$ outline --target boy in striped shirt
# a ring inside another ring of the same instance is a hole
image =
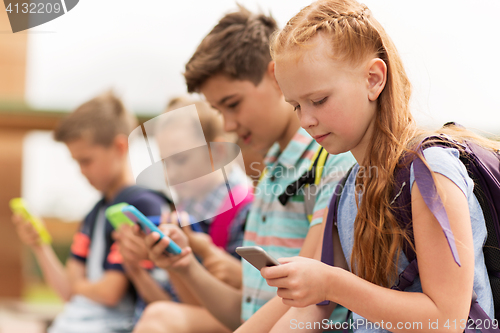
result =
[[[300,125],[292,106],[286,102],[274,77],[274,64],[269,53],[269,38],[277,27],[273,18],[260,14],[254,14],[240,6],[239,11],[225,15],[203,41],[187,64],[185,76],[189,92],[201,92],[210,104],[222,114],[226,131],[235,133],[253,149],[267,154],[265,172],[255,190],[254,202],[250,211],[245,231],[244,245],[259,245],[276,258],[300,255],[313,258],[315,248],[323,233],[321,222],[335,185],[355,161],[350,153],[328,157],[319,183],[315,186],[308,186],[288,196],[284,205],[279,198],[290,184],[296,182],[310,167],[321,147]],[[150,256],[156,265],[179,275],[210,313],[229,329],[244,332],[268,332],[276,322],[288,309],[276,295],[276,290],[269,287],[258,271],[243,260],[243,290],[237,290],[220,282],[210,275],[192,256],[186,239],[178,227],[162,224],[161,229],[184,250],[180,256],[168,257],[161,253],[169,241],[164,239],[155,245],[159,235],[154,233],[145,238]],[[178,326],[178,319],[167,315],[166,304],[158,303],[150,311],[146,310],[135,332],[208,332],[207,327],[198,331],[188,323]],[[334,321],[342,321],[347,310],[339,307],[332,315]],[[223,327],[212,332],[224,332]]]

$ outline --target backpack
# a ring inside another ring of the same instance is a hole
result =
[[[216,215],[210,225],[208,233],[216,246],[226,249],[231,236],[230,226],[240,211],[248,205],[252,203],[253,199],[253,193],[250,188],[243,185],[240,185],[233,188],[230,195],[225,198],[217,211]],[[240,198],[244,197],[241,202],[236,205],[235,206],[233,197]]]
[[[473,142],[465,140],[462,144],[443,134],[426,137],[419,146],[418,150],[421,154],[425,148],[432,147],[457,148],[460,153],[460,159],[465,166],[470,177],[474,182],[474,194],[478,200],[483,212],[488,235],[483,248],[485,262],[488,273],[494,301],[495,319],[500,321],[500,155],[500,151],[493,152]],[[411,162],[413,162],[415,179],[425,202],[442,227],[455,260],[459,264],[456,247],[451,232],[447,215],[433,181],[432,173],[420,159],[413,156],[407,156],[403,160],[402,166],[395,171],[395,184],[393,192],[392,210],[398,222],[404,230],[408,230],[411,240],[412,236],[411,196],[409,183]],[[476,328],[484,332],[500,332],[500,329],[491,327],[493,320],[482,310],[477,301],[477,297],[473,290],[470,313],[465,332],[475,332]],[[418,266],[415,253],[410,245],[405,242],[403,246],[403,251],[410,263],[399,276],[399,283],[390,289],[403,291],[411,285],[418,274]],[[325,230],[325,235],[332,235],[333,227],[337,220],[337,212],[341,194],[352,168],[337,187],[331,200]],[[333,255],[332,236],[324,237],[322,257],[321,261],[333,266]],[[490,322],[489,329],[485,329],[482,325],[486,320]],[[456,124],[448,122],[445,126]]]

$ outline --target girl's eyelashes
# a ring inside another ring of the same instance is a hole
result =
[[[324,103],[325,103],[328,97],[326,97],[318,101],[313,101],[313,105],[318,106],[316,105],[320,105]]]
[[[315,107],[316,106],[320,105],[326,102],[328,98],[329,97],[326,97],[318,101],[312,101],[312,103]],[[294,105],[294,111],[299,111],[300,109],[300,105],[296,105],[295,107]]]

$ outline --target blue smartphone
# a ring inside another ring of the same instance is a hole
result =
[[[156,232],[160,234],[160,238],[158,242],[166,236],[158,229],[156,225],[152,222],[145,216],[135,207],[131,205],[129,205],[122,208],[122,212],[131,220],[139,225],[146,234],[150,234],[152,232]],[[174,242],[171,239],[169,245],[165,250],[170,254],[179,255],[182,251],[180,247]]]
[[[199,223],[190,215],[189,217],[190,221],[190,226],[193,231],[198,232],[204,232]],[[157,226],[159,226],[161,223],[161,216],[147,216],[147,218]]]

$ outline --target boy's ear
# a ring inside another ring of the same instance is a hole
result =
[[[120,154],[125,154],[125,156],[128,152],[128,138],[126,135],[122,134],[118,134],[114,139],[113,144]]]
[[[375,101],[383,90],[385,86],[387,79],[387,67],[384,61],[379,58],[375,58],[370,61],[367,66],[367,71],[368,97],[370,101]]]
[[[272,84],[281,92],[281,90],[275,77],[275,73],[274,75],[275,69],[275,64],[274,60],[271,60],[268,65],[267,68],[265,75],[268,75],[271,80]]]

